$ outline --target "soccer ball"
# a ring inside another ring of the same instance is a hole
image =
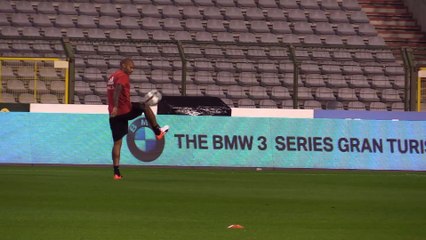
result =
[[[155,106],[160,102],[162,98],[162,94],[157,90],[156,91],[155,89],[150,91],[144,96],[143,101],[144,102],[148,105],[151,106]]]

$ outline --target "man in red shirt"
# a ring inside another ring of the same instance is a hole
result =
[[[121,148],[122,144],[122,139],[128,132],[128,121],[137,117],[144,113],[147,120],[154,132],[158,140],[162,139],[168,130],[169,126],[160,127],[157,122],[155,115],[148,104],[131,102],[130,99],[130,83],[129,76],[133,72],[134,66],[134,62],[130,58],[126,58],[120,61],[120,69],[113,73],[109,78],[107,84],[108,108],[110,116],[109,120],[114,142],[112,150],[112,156],[114,172],[114,179],[118,180],[122,179],[119,169]]]

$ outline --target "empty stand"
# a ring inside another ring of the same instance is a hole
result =
[[[302,108],[318,108],[317,100],[326,109],[329,103],[340,109],[344,103],[345,109],[370,109],[380,107],[378,102],[384,103],[391,111],[393,102],[403,102],[401,91],[404,87],[404,70],[390,50],[383,48],[386,44],[356,1],[316,0],[256,0],[215,1],[197,0],[157,0],[153,1],[139,0],[129,4],[125,1],[65,2],[37,2],[30,4],[20,1],[5,1],[1,3],[0,34],[7,37],[61,37],[65,36],[71,39],[76,56],[76,74],[75,93],[81,103],[106,104],[99,82],[106,80],[107,71],[118,68],[119,59],[123,57],[137,58],[137,64],[144,72],[134,73],[131,78],[138,83],[152,83],[142,90],[157,88],[168,94],[179,94],[182,64],[178,47],[164,41],[181,40],[187,62],[188,93],[195,95],[215,95],[228,99],[237,106],[264,107],[286,107],[285,100],[290,100],[293,89],[294,59],[298,62],[299,77],[298,81],[300,104]],[[1,54],[24,54],[28,56],[42,56],[63,51],[47,42],[25,43],[9,42],[0,42]],[[52,80],[52,84],[46,86],[47,91],[65,91],[56,81],[57,74],[55,69],[40,69],[36,76]],[[3,68],[2,77],[34,77],[34,70]],[[28,90],[29,86],[27,82],[23,83],[15,88]],[[141,94],[142,88],[135,88],[132,94]],[[295,51],[291,52],[287,44],[295,44]],[[95,94],[101,94],[97,100]]]

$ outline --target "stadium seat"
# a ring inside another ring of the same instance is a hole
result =
[[[404,75],[404,71],[403,67],[397,66],[386,66],[385,69],[385,74],[390,76],[393,75]]]
[[[48,16],[43,14],[33,14],[32,16],[31,14],[32,21],[34,26],[37,27],[52,27],[53,25]]]
[[[281,86],[275,86],[271,88],[271,98],[276,100],[280,100],[291,99],[291,96],[289,91],[288,88]]]
[[[250,31],[254,33],[268,33],[270,32],[269,28],[267,24],[268,23],[264,21],[254,20],[255,21],[251,21],[249,25],[250,25]]]
[[[70,38],[84,38],[85,36],[81,28],[69,28],[67,29],[66,30],[65,35]]]
[[[80,15],[78,16],[77,17],[77,21],[76,26],[78,27],[85,28],[89,28],[96,29],[97,27],[97,26],[94,20],[93,16],[85,15]]]
[[[223,20],[223,17],[220,11],[220,8],[211,6],[212,7],[208,7],[204,8],[203,13],[203,14],[206,19],[214,19]],[[198,19],[198,17],[195,18]]]
[[[322,73],[327,75],[332,74],[341,74],[341,69],[339,65],[337,63],[333,64],[335,62],[329,61],[326,64],[325,62],[323,66],[322,64],[321,71]],[[328,60],[325,58],[318,58],[318,60]]]
[[[354,35],[352,36],[348,36],[347,39],[347,45],[349,46],[364,47],[365,45],[364,38],[360,36]]]
[[[299,8],[299,6],[295,0],[280,0],[279,2],[279,6],[283,9],[295,9]]]
[[[338,23],[336,24],[337,28],[336,33],[339,35],[355,35],[358,33],[356,33],[354,28],[352,24],[348,23]]]
[[[347,106],[348,110],[364,110],[364,111],[366,110],[366,106],[363,102],[357,101],[353,101],[349,102]]]
[[[358,29],[359,35],[364,36],[376,36],[377,34],[377,32],[375,28],[371,24],[367,23],[368,24],[359,24]]]
[[[95,4],[87,2],[83,2],[78,4],[78,11],[80,15],[89,16],[97,16],[99,15],[96,9],[96,8]]]
[[[278,7],[276,2],[273,0],[259,0],[258,3],[259,7],[262,8],[269,8],[273,9]]]
[[[62,33],[60,28],[54,27],[50,27],[48,28],[43,28],[42,31],[44,36],[46,37],[59,38],[63,37],[63,33]],[[76,30],[73,28],[66,30],[66,35],[69,37],[84,37],[84,35],[81,29],[78,29],[78,36],[76,36],[76,34],[69,33],[69,32],[73,32],[73,29]]]
[[[10,92],[17,93],[26,92],[27,90],[24,84],[25,83],[20,80],[14,79],[10,79],[9,81],[8,79],[6,86],[6,90]]]
[[[11,66],[1,66],[2,68],[0,74],[1,72],[1,77],[2,79],[6,79],[6,80],[15,78],[15,75]]]
[[[149,40],[149,36],[148,36],[147,32],[143,31],[145,30],[134,29],[132,30],[130,30],[130,35],[131,39],[136,40]]]
[[[271,24],[272,27],[271,32],[278,34],[287,34],[292,32],[288,23],[283,21],[272,21]]]
[[[27,27],[32,26],[32,24],[29,19],[27,15],[28,14],[22,13],[16,13],[12,15],[11,14],[10,20],[11,18],[11,25],[17,27]]]
[[[236,70],[234,66],[235,65],[230,62],[223,61],[216,61],[215,66],[215,68],[218,72],[221,71],[234,72]]]
[[[16,101],[16,100],[13,94],[9,93],[2,92],[1,94],[0,92],[0,103],[15,103]]]
[[[358,96],[357,98],[356,92],[354,88],[349,88],[345,87],[343,88],[339,88],[337,92],[337,100],[342,101],[348,101],[346,102],[353,101],[358,101]]]
[[[17,1],[15,4],[16,12],[23,13],[35,13],[35,11],[32,5],[33,4],[28,4],[27,2],[23,1]]]
[[[289,99],[285,100],[283,100],[280,105],[281,105],[281,108],[286,109],[293,109],[293,100]],[[296,109],[298,109],[300,107],[297,103]]]
[[[63,81],[55,80],[50,83],[50,89],[52,93],[57,93],[61,94],[65,92],[65,82]]]
[[[111,16],[116,18],[121,16],[117,9],[115,4],[106,3],[102,3],[99,8],[99,12],[100,16]]]
[[[317,45],[321,45],[322,43],[322,42],[321,38],[317,35],[307,35],[303,37],[303,40],[305,44],[310,45],[308,44]],[[320,51],[323,53],[325,53],[329,56],[328,52],[324,51]],[[320,53],[317,51],[315,51],[315,53]]]
[[[288,9],[288,18],[290,21],[291,22],[303,21],[307,21],[307,16],[306,18],[305,11],[302,9]]]
[[[296,34],[302,34],[300,35],[309,34],[313,34],[313,29],[312,31],[311,23],[305,22],[293,22],[293,32]]]
[[[236,68],[238,72],[243,72],[256,71],[255,68],[255,67],[253,63],[245,62],[238,62],[234,65],[236,65]]]
[[[159,18],[148,17],[144,17],[142,20],[141,26],[143,29],[150,30],[161,30],[162,28],[160,24]]]
[[[256,37],[253,33],[249,33],[245,32],[244,33],[240,33],[238,37],[238,41],[242,43],[256,43],[257,41]],[[262,56],[266,56],[265,54]]]
[[[282,9],[278,8],[269,8],[271,9],[266,9],[267,20],[268,19],[270,21],[286,21],[287,19]]]
[[[34,52],[35,53],[41,54],[46,53],[50,53],[54,52],[54,50],[50,45],[49,43],[36,42],[35,44],[34,42],[32,48]]]
[[[342,7],[344,10],[351,11],[360,11],[361,9],[360,4],[359,6],[358,1],[350,0],[342,0]]]
[[[205,89],[205,95],[207,96],[218,97],[222,99],[227,97],[226,96],[223,91],[222,88],[216,85],[207,85]]]
[[[181,95],[179,87],[177,85],[170,83],[165,83],[157,85],[158,86],[161,93],[166,96],[179,96]]]
[[[333,88],[343,88],[348,87],[348,84],[345,78],[342,74],[327,74],[328,76],[327,82],[327,86]]]
[[[398,102],[402,101],[402,100],[399,94],[399,91],[395,89],[383,89],[381,92],[381,98],[383,101],[384,102]]]
[[[175,18],[167,18],[163,19],[163,28],[164,30],[173,31],[183,31],[184,29],[181,24],[179,19]]]
[[[366,75],[383,75],[383,68],[380,66],[367,66],[363,67],[363,68]]]
[[[215,3],[213,1],[209,0],[193,0],[195,4],[195,5],[200,6],[214,6]]]
[[[206,25],[206,30],[213,32],[225,32],[226,30],[223,24],[222,20],[214,19],[208,19]]]
[[[360,62],[371,62],[375,60],[373,56],[373,54],[372,52],[368,52],[358,51],[354,53],[354,60]]]
[[[404,103],[402,102],[393,102],[391,105],[391,110],[394,111],[404,111]]]
[[[326,102],[326,104],[325,109],[330,110],[344,110],[344,106],[342,102],[336,101],[330,101]]]
[[[101,105],[103,104],[101,98],[97,95],[89,94],[91,95],[85,95],[84,98],[84,102],[85,104],[94,105]]]
[[[114,29],[109,32],[109,36],[107,36],[111,39],[119,40],[123,40],[128,39],[128,37],[127,32],[121,29]]]
[[[9,1],[0,1],[0,8],[2,13],[14,13],[15,11],[12,7],[10,3],[12,2]]]
[[[254,0],[236,0],[236,5],[239,7],[248,7],[246,8],[256,7],[256,4]]]
[[[254,100],[250,99],[239,99],[237,103],[238,107],[241,108],[256,108],[256,102],[255,104]]]
[[[246,98],[245,92],[244,91],[242,87],[238,85],[230,85],[225,88],[225,96],[226,94],[227,98],[236,99]]]
[[[270,99],[261,99],[259,102],[259,107],[262,108],[272,108],[274,109],[278,107],[276,102],[274,100]]]
[[[203,16],[200,12],[200,8],[196,6],[185,6],[182,11],[183,17],[186,19],[202,19],[203,17]]]
[[[36,73],[34,67],[32,66],[22,66],[24,67],[19,67],[16,72],[18,77],[24,79],[30,79],[34,78]]]
[[[253,72],[243,72],[239,73],[239,76],[237,81],[239,85],[244,86],[258,86],[259,84],[259,83],[257,79],[256,74]]]
[[[314,98],[312,93],[312,89],[307,87],[299,87],[298,90],[298,99],[303,100],[313,100]]]
[[[338,4],[337,0],[321,0],[321,7],[325,10],[339,10],[340,8],[339,4]]]
[[[383,75],[376,75],[371,77],[371,85],[374,89],[383,88],[392,88],[392,85],[388,79],[388,77]]]
[[[109,16],[105,15],[107,16],[100,16],[98,20],[98,24],[100,28],[109,29],[113,29],[118,28],[117,22],[115,17]]]
[[[46,67],[39,69],[39,75],[41,79],[46,80],[57,80],[58,76],[58,75],[54,68]]]
[[[305,86],[310,87],[325,87],[326,85],[325,81],[324,80],[322,75],[318,74],[307,74],[305,77]]]
[[[349,20],[347,15],[345,11],[331,11],[329,17],[331,23],[349,23]]]
[[[208,58],[223,58],[224,56],[222,50],[223,49],[217,48],[205,48],[204,51],[205,56]]]
[[[368,23],[370,22],[365,12],[363,11],[355,11],[350,13],[350,17],[351,23]]]
[[[139,9],[137,8],[132,4],[121,4],[120,12],[123,18],[124,17],[135,17],[139,18],[140,16]]]
[[[78,14],[74,4],[73,2],[60,2],[62,3],[58,5],[58,11],[59,15],[57,16],[68,15],[76,15]]]
[[[229,31],[232,32],[248,32],[249,30],[246,24],[246,21],[242,20],[230,20],[229,23]]]
[[[322,106],[320,102],[315,100],[306,100],[308,101],[304,101],[303,105],[303,109],[322,109]]]
[[[216,6],[221,7],[234,7],[236,6],[234,2],[233,1],[225,0],[216,0]]]
[[[215,81],[214,81],[212,73],[207,71],[196,71],[194,77],[194,83],[198,84],[199,85],[215,85]]]
[[[341,37],[336,35],[326,35],[325,38],[325,44],[328,45],[343,45],[343,42]],[[326,30],[324,31],[328,31],[330,30]]]
[[[20,103],[36,103],[37,101],[37,100],[34,95],[34,94],[25,93],[21,93],[19,96],[18,101]]]
[[[318,87],[315,91],[314,93],[315,97],[316,100],[321,101],[332,101],[336,100],[336,98],[334,94],[332,89],[327,87]]]
[[[98,68],[93,67],[89,67],[84,69],[83,76],[82,75],[83,80],[88,82],[95,81],[103,81],[103,76],[101,72]]]
[[[261,8],[252,7],[247,9],[245,14],[246,20],[251,21],[258,21],[262,20],[263,21],[265,20],[265,16]]]
[[[308,19],[312,22],[328,22],[328,19],[325,13],[325,11],[321,10],[310,10],[306,13],[308,13]]]
[[[382,102],[371,102],[369,105],[369,110],[376,111],[387,111],[388,109],[386,104]]]
[[[278,73],[264,73],[260,75],[260,85],[265,87],[276,86],[281,86],[282,84],[281,80],[280,79],[280,75],[279,77]]]
[[[216,76],[216,80],[217,84],[222,86],[225,85],[232,85],[237,84],[236,79],[235,81],[234,73],[226,71],[219,71]]]
[[[56,95],[52,94],[42,94],[40,97],[40,103],[49,104],[58,104],[60,103]]]
[[[319,9],[320,6],[318,5],[318,1],[314,0],[300,0],[300,6],[304,9]]]
[[[363,102],[369,102],[380,101],[380,99],[378,97],[377,93],[375,89],[367,88],[361,88],[359,94],[359,100]]]

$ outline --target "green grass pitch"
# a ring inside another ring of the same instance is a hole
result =
[[[426,172],[339,171],[295,170],[266,171],[219,169],[121,168],[125,178],[121,181],[113,181],[111,168],[101,167],[2,166],[0,170],[0,240],[82,240],[127,240],[131,239],[154,240],[350,240],[413,240],[426,238]],[[245,229],[227,229],[230,224],[241,224]]]

